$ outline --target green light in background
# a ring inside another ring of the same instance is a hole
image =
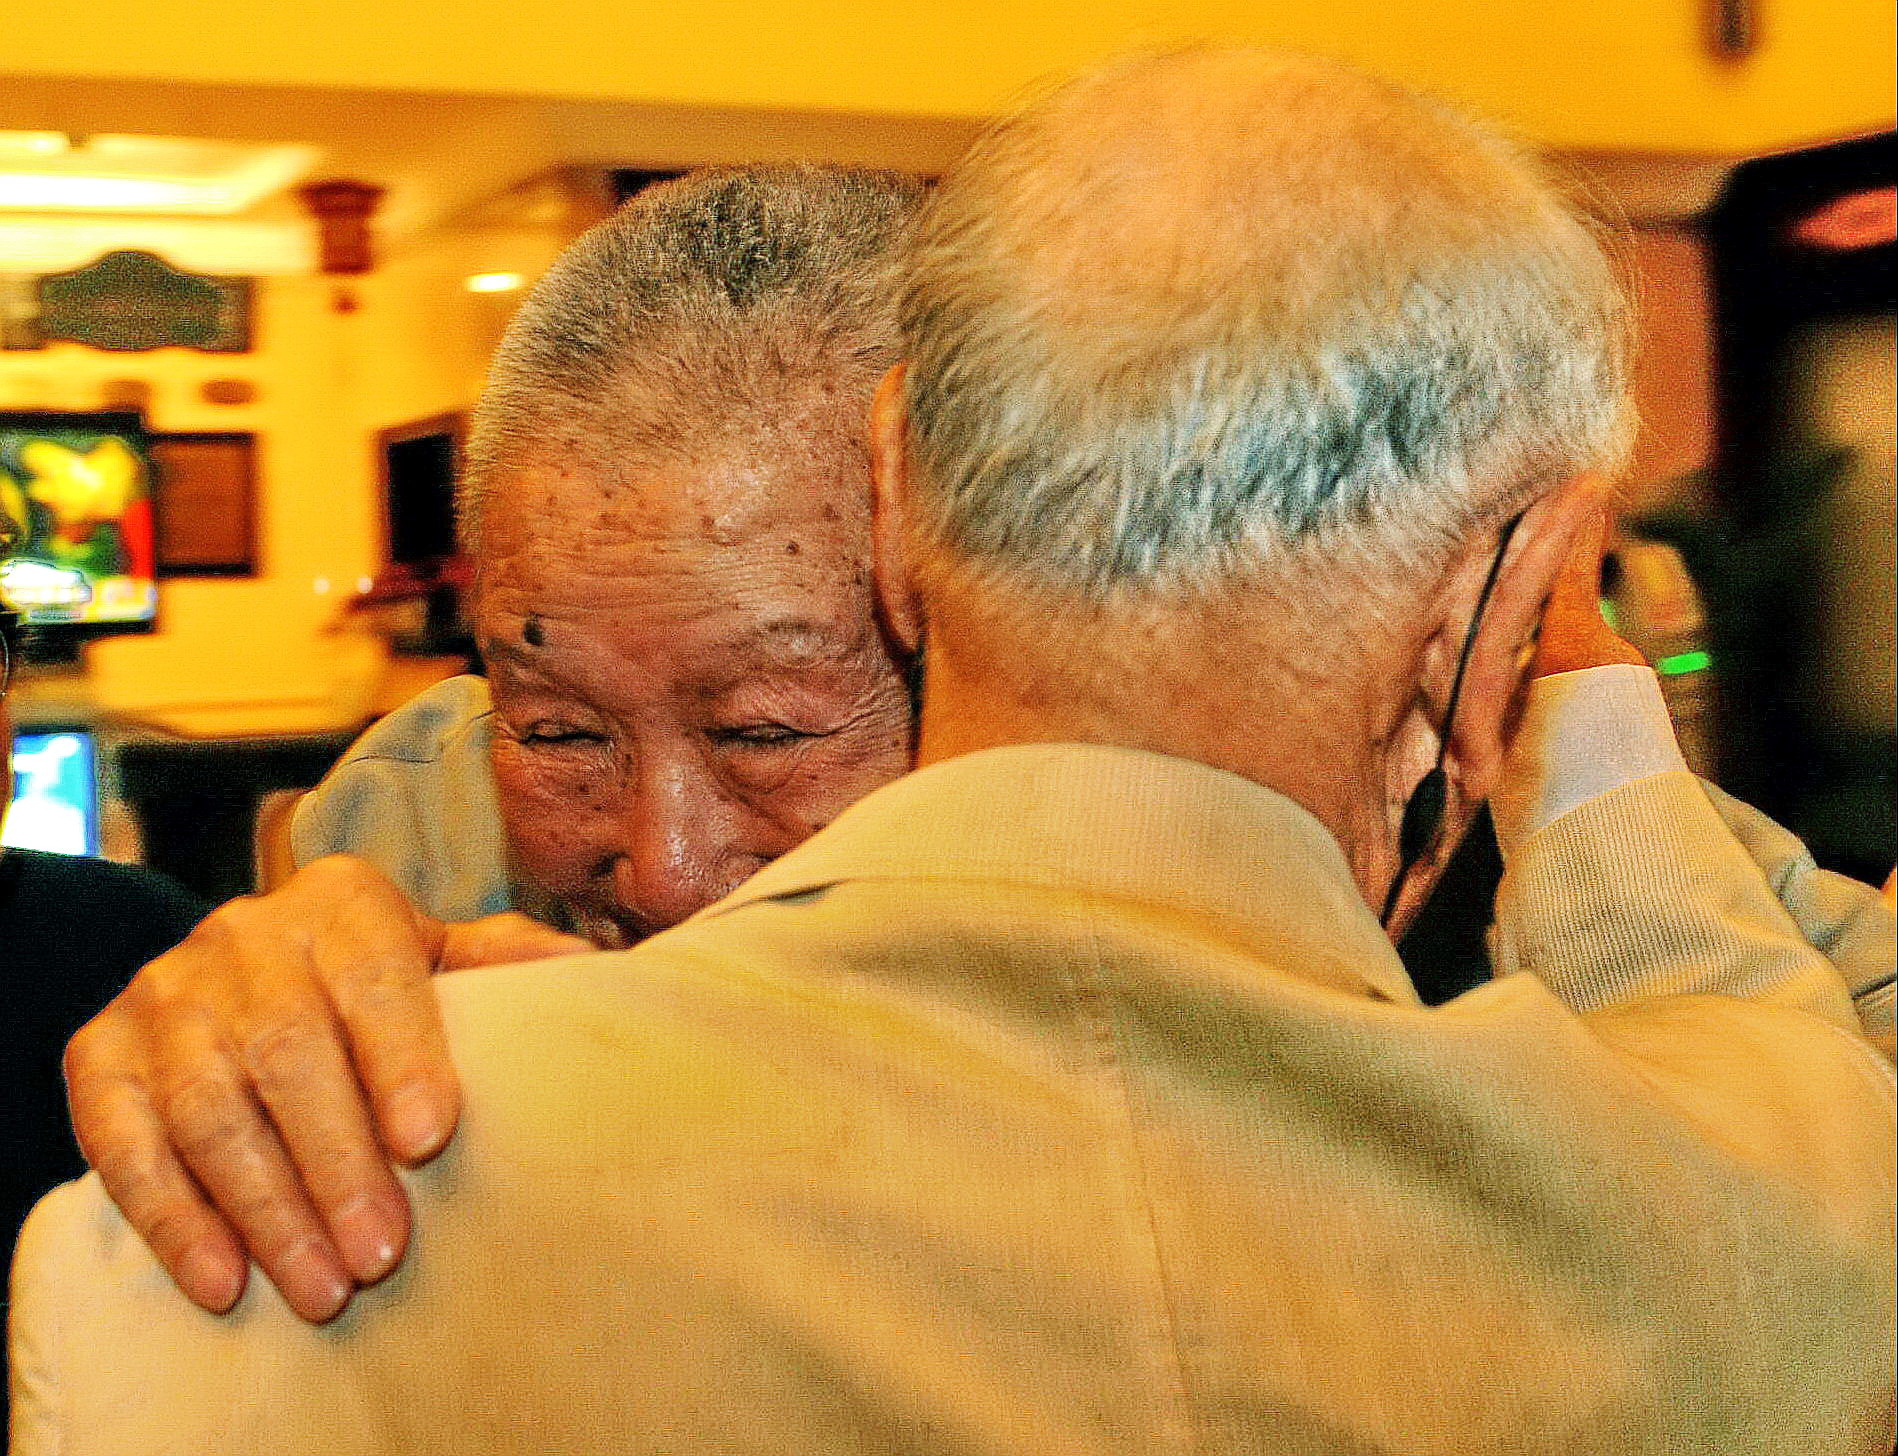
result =
[[[1619,633],[1620,629],[1619,614],[1612,600],[1606,597],[1600,597],[1600,609],[1602,617],[1612,631]]]
[[[1662,658],[1655,663],[1655,670],[1662,675],[1680,675],[1705,670],[1711,666],[1711,654],[1704,650],[1695,650]]]

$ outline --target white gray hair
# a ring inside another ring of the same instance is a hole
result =
[[[966,569],[1020,587],[1103,600],[1124,592],[1203,588],[1308,546],[1369,560],[1425,562],[1566,474],[1617,465],[1629,436],[1627,307],[1595,234],[1517,148],[1444,106],[1333,62],[1263,51],[1208,47],[1124,62],[1073,83],[986,133],[925,206],[903,304],[917,531]]]
[[[649,187],[569,247],[527,296],[502,338],[474,416],[457,500],[463,541],[478,550],[482,510],[498,477],[526,462],[552,460],[597,472],[605,490],[630,466],[703,461],[736,450],[768,450],[777,461],[851,452],[861,460],[869,397],[899,350],[895,309],[901,253],[922,191],[918,180],[897,173],[812,165],[710,169]]]

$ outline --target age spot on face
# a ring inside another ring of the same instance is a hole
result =
[[[796,556],[801,554],[801,546],[799,542],[795,540],[791,540],[786,543],[786,551],[788,555]]]
[[[522,630],[522,639],[526,645],[537,648],[545,646],[546,636],[544,628],[539,618],[529,617],[524,624]]]

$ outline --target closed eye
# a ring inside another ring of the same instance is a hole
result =
[[[519,737],[522,743],[538,746],[597,744],[605,741],[602,734],[593,731],[556,725],[542,725],[531,728]]]
[[[822,736],[775,723],[763,723],[711,730],[712,740],[721,745],[754,748],[782,747]]]

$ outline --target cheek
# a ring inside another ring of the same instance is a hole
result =
[[[557,757],[533,753],[505,740],[497,740],[490,755],[499,806],[508,843],[522,869],[545,888],[561,891],[585,879],[611,842],[618,806],[612,775],[603,764],[590,767],[583,762],[560,762]]]

